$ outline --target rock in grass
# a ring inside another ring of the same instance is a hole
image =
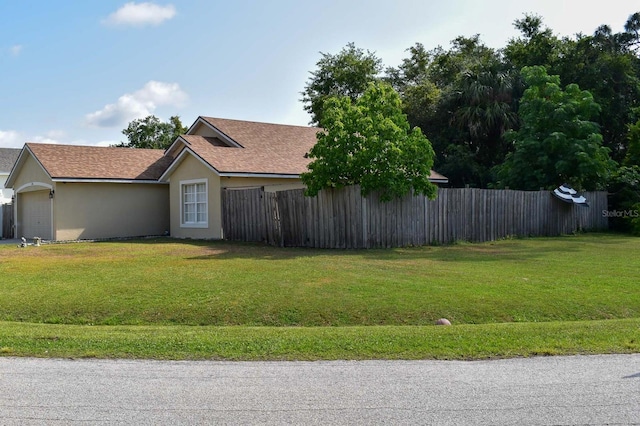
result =
[[[451,324],[451,323],[448,319],[444,318],[439,318],[435,323],[435,325],[441,325],[450,326]]]

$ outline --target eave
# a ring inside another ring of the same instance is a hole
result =
[[[120,179],[98,178],[75,178],[57,177],[52,179],[53,182],[66,183],[108,183],[131,184],[166,184],[166,182],[162,182],[158,180],[149,179],[145,180],[137,179]]]
[[[270,178],[293,179],[300,179],[300,174],[282,173],[269,173],[247,172],[236,172],[220,171],[201,157],[186,144],[185,147],[169,166],[159,179],[159,181],[166,182],[168,178],[184,159],[185,155],[191,155],[195,158],[215,174],[221,177],[255,178]]]

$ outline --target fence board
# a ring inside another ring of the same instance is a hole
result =
[[[411,196],[382,203],[377,192],[362,198],[359,186],[322,191],[315,197],[304,197],[304,190],[293,190],[274,193],[259,189],[237,190],[224,190],[222,194],[223,233],[225,240],[262,241],[272,245],[326,248],[367,248],[450,243],[459,240],[480,242],[513,236],[547,236],[571,233],[580,230],[607,229],[608,222],[602,211],[607,209],[607,194],[603,192],[589,192],[584,194],[591,207],[567,204],[553,197],[549,191],[490,190],[467,188],[439,189],[436,200],[429,200],[423,196]],[[13,218],[7,206],[3,206],[3,216]],[[3,222],[3,233],[10,233]]]

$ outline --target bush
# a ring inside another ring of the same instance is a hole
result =
[[[640,212],[640,167],[636,165],[632,166],[621,166],[614,174],[609,185],[609,210],[629,212]],[[611,229],[622,232],[630,232],[640,236],[640,219],[630,215],[621,215],[618,217],[609,217],[609,224]]]

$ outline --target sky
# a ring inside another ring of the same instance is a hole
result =
[[[130,121],[153,114],[165,121],[177,114],[187,127],[201,115],[205,116],[306,126],[311,120],[300,101],[301,93],[322,53],[337,54],[349,41],[381,58],[385,66],[398,66],[407,55],[406,49],[419,42],[429,50],[441,46],[447,50],[455,37],[479,35],[484,44],[499,49],[518,34],[512,23],[527,13],[540,15],[545,23],[557,36],[591,35],[598,26],[606,24],[619,33],[630,15],[640,10],[640,0],[612,0],[587,3],[583,0],[329,0],[319,1],[297,0],[187,0],[135,2],[111,0],[0,0],[0,147],[20,148],[27,142],[106,146],[127,140],[121,132]]]

